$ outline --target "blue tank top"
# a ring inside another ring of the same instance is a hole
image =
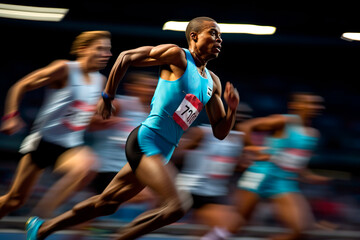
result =
[[[290,148],[307,150],[312,151],[314,150],[317,144],[318,138],[313,136],[310,136],[305,133],[305,128],[301,124],[300,116],[287,114],[283,115],[294,119],[291,122],[286,124],[284,136],[280,138],[269,137],[265,139],[265,145],[269,147],[268,154],[274,154],[277,152],[286,148]]]
[[[165,80],[160,77],[151,103],[151,111],[148,117],[142,124],[148,127],[171,143],[177,145],[184,131],[193,123],[212,95],[213,89],[213,80],[208,70],[205,68],[207,78],[202,77],[199,73],[194,60],[189,50],[188,49],[184,49],[187,61],[187,66],[185,72],[179,79],[172,81]]]
[[[284,134],[282,138],[267,137],[264,142],[264,146],[269,147],[264,152],[271,155],[269,161],[260,161],[256,162],[248,168],[249,171],[256,172],[260,172],[276,176],[282,178],[297,178],[298,172],[306,167],[307,164],[311,157],[313,151],[316,147],[318,142],[318,137],[307,135],[305,131],[305,127],[302,126],[299,116],[295,115],[284,115],[293,118],[291,122],[286,124]]]
[[[294,119],[291,123],[286,124],[284,136],[281,138],[273,138],[271,137],[267,139],[265,145],[269,147],[269,153],[272,155],[269,161],[274,163],[284,171],[284,175],[293,175],[289,173],[295,173],[306,167],[307,164],[311,157],[312,153],[315,149],[317,145],[318,141],[318,137],[306,134],[306,128],[302,126],[300,120],[299,116],[295,115],[285,115]]]

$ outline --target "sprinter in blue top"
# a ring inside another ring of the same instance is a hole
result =
[[[320,176],[311,173],[306,168],[307,164],[311,157],[312,153],[316,146],[319,138],[319,132],[315,128],[311,127],[311,120],[320,113],[323,107],[321,97],[310,93],[294,93],[288,104],[290,114],[278,115],[274,115],[250,120],[240,125],[240,129],[246,134],[244,138],[248,154],[255,160],[252,165],[248,167],[239,180],[237,193],[238,197],[237,203],[238,211],[245,221],[249,220],[257,204],[261,198],[270,199],[276,206],[277,213],[280,218],[292,231],[281,236],[275,236],[270,239],[283,239],[288,240],[299,239],[304,229],[311,226],[313,222],[313,217],[309,207],[298,186],[298,180],[301,178],[313,183],[323,183],[328,181],[328,178]],[[255,146],[251,138],[252,132],[265,131],[270,133],[270,136],[266,137],[263,146]]]
[[[203,107],[208,102],[212,95],[213,87],[213,80],[208,69],[206,67],[204,77],[199,73],[194,59],[188,49],[183,49],[185,53],[187,61],[187,66],[183,75],[178,79],[171,81],[166,80],[159,77],[158,85],[151,103],[151,110],[150,114],[143,125],[151,129],[163,137],[169,142],[174,145],[177,145],[180,138],[184,132],[192,123],[196,118]],[[172,134],[168,134],[170,130]]]
[[[215,20],[207,17],[199,17],[190,21],[185,32],[189,47],[187,51],[173,44],[165,44],[154,47],[146,46],[122,52],[116,61],[110,73],[109,80],[102,95],[104,101],[99,104],[98,111],[105,118],[109,118],[111,114],[111,102],[120,81],[130,66],[161,66],[159,82],[153,98],[149,117],[129,135],[126,147],[126,153],[129,164],[125,165],[114,178],[102,194],[90,198],[78,204],[71,210],[55,218],[45,221],[35,217],[30,218],[26,226],[27,230],[28,240],[43,239],[53,232],[73,226],[99,216],[110,214],[115,212],[121,204],[134,196],[146,186],[150,187],[163,201],[158,208],[146,212],[138,217],[120,232],[120,236],[116,239],[135,239],[158,228],[176,221],[182,217],[191,206],[191,199],[188,194],[180,193],[175,186],[170,163],[166,165],[183,132],[193,123],[200,112],[205,108],[209,119],[214,136],[220,139],[224,139],[233,127],[239,98],[237,90],[228,82],[225,87],[224,98],[228,107],[226,112],[221,98],[222,90],[221,82],[217,76],[206,68],[208,61],[217,57],[220,52],[222,42],[220,29]]]

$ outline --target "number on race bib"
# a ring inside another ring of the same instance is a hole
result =
[[[199,114],[203,106],[201,102],[195,95],[191,94],[187,94],[173,115],[173,118],[176,123],[185,131],[195,120]]]
[[[87,126],[95,110],[95,106],[86,104],[86,103],[80,101],[76,101],[68,108],[67,112],[64,117],[63,122],[66,127],[74,131],[77,131],[84,130]]]

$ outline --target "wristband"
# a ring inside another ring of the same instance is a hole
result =
[[[114,100],[114,97],[110,96],[110,95],[103,91],[102,94],[101,93],[103,99]]]
[[[12,112],[3,116],[1,119],[2,121],[6,121],[6,120],[10,119],[19,115],[19,111],[16,111]]]

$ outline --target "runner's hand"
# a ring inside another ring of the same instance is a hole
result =
[[[18,116],[17,116],[6,120],[1,123],[0,132],[1,132],[8,135],[12,135],[18,132],[24,127],[26,126],[25,122]]]
[[[98,104],[97,109],[97,113],[101,115],[103,119],[109,119],[111,115],[113,107],[111,101],[112,100],[107,100],[101,99]]]
[[[232,111],[236,111],[237,107],[239,103],[239,94],[236,88],[234,88],[233,84],[232,84],[229,82],[227,82],[225,88],[224,95],[224,99],[228,106]]]

